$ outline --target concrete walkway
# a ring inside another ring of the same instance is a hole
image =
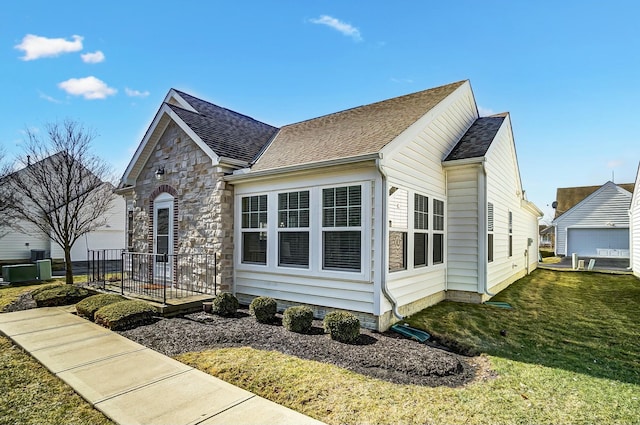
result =
[[[69,385],[96,408],[118,424],[168,424],[172,425],[191,424],[323,424],[318,421],[255,395],[156,352],[73,314],[63,307],[36,309],[0,314],[0,331],[29,353],[53,373]]]

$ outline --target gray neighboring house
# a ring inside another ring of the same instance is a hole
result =
[[[557,192],[556,217],[554,221],[556,246],[555,251],[556,255],[569,256],[575,253],[579,256],[584,257],[615,258],[630,258],[629,229],[629,210],[634,184],[616,184],[610,181],[601,186],[589,186],[566,188],[559,188]]]

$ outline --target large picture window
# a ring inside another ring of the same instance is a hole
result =
[[[278,193],[278,265],[283,266],[302,267],[307,268],[309,265],[309,191],[302,191],[298,192]]]
[[[267,234],[265,230],[267,226],[267,195],[251,196],[243,197],[241,204],[242,228],[242,263],[266,264],[267,254]]]
[[[429,209],[429,198],[425,196],[414,193],[414,267],[428,266],[428,237],[429,219],[428,215]]]
[[[444,261],[444,202],[439,200],[434,199],[433,202],[433,257],[432,255],[433,264],[442,264]]]
[[[361,236],[362,194],[360,185],[326,188],[322,190],[322,194],[323,262],[323,269],[357,272],[361,271]]]

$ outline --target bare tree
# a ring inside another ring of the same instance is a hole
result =
[[[13,197],[10,208],[13,215],[34,225],[63,249],[66,271],[66,283],[73,283],[73,272],[71,258],[71,250],[75,242],[82,236],[106,224],[106,214],[115,198],[110,168],[106,162],[91,153],[90,148],[96,133],[71,120],[65,120],[64,122],[47,124],[45,138],[36,131],[27,128],[23,154],[13,169],[19,169],[6,177],[4,187],[9,189]]]

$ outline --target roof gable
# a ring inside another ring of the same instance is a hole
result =
[[[488,117],[482,117],[477,119],[471,126],[445,159],[444,161],[453,161],[484,157],[505,119],[506,114],[501,114]]]
[[[562,212],[554,218],[554,222],[561,221],[583,206],[598,198],[602,194],[609,191],[614,190],[618,192],[621,195],[629,198],[629,203],[633,194],[626,189],[630,186],[633,191],[633,184],[624,184],[618,185],[610,181],[601,186],[591,186],[571,188],[559,188],[557,193],[582,194],[587,192],[595,187],[596,189],[580,200],[567,210]],[[556,214],[558,214],[560,204],[558,203],[556,210]]]
[[[218,106],[177,90],[171,89],[160,107],[127,168],[122,178],[122,183],[126,185],[133,184],[138,174],[152,153],[158,141],[169,123],[173,121],[211,158],[213,164],[224,162],[239,165],[246,165],[258,154],[277,132],[277,128],[253,119],[247,116]]]
[[[615,185],[624,190],[632,194],[634,190],[634,183],[621,184],[617,185],[610,181],[601,186],[584,186],[578,187],[558,188],[556,194],[555,219],[566,213],[575,206],[606,185],[610,184]]]
[[[258,159],[251,169],[257,171],[359,156],[378,152],[467,81],[461,81],[455,83],[350,109],[282,127],[274,139]]]

